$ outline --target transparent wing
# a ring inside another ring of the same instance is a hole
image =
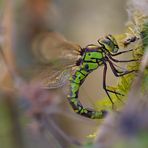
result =
[[[62,71],[56,71],[52,73],[54,74],[49,73],[46,71],[47,72],[45,76],[43,73],[41,73],[40,78],[38,78],[38,80],[41,79],[40,80],[42,87],[42,88],[47,89],[54,89],[64,86],[66,83],[67,85],[67,82],[70,76],[72,70],[70,69],[66,69]]]
[[[79,55],[80,46],[66,40],[63,36],[58,33],[53,32],[51,33],[46,33],[41,35],[36,38],[33,44],[33,53],[35,56],[38,62],[37,66],[33,68],[33,72],[35,77],[31,80],[34,81],[39,81],[42,83],[43,87],[44,88],[48,89],[57,88],[63,86],[69,78],[73,65],[74,67],[77,59],[78,61]]]

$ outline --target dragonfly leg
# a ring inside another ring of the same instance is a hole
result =
[[[129,49],[131,50],[126,50],[113,54],[111,54],[111,56],[115,56],[125,53],[133,51],[135,49]]]
[[[114,104],[113,99],[112,101],[110,94],[109,96],[108,90],[106,84],[106,77],[107,69],[107,65],[108,64],[104,63],[104,67],[103,76],[103,88],[105,91],[112,104],[113,109],[114,108]]]
[[[125,96],[124,95],[118,92],[111,90],[108,88],[107,89],[108,86],[106,84],[106,77],[107,69],[107,65],[108,64],[104,63],[104,67],[103,76],[103,89],[104,89],[112,104],[113,109],[114,108],[114,104],[113,99],[112,101],[110,94],[109,96],[109,92],[112,93],[114,93],[116,95],[117,99],[119,99],[121,101],[118,96],[119,95]]]
[[[111,61],[108,61],[111,68],[113,72],[113,73],[116,77],[120,77],[131,73],[134,72],[136,72],[136,70],[127,71],[129,70],[125,71],[122,71],[124,72],[119,71],[116,69]]]
[[[135,59],[125,60],[120,60],[114,59],[110,54],[109,57],[112,61],[120,63],[125,63],[130,62],[139,61],[139,59]]]

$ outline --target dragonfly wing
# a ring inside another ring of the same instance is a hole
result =
[[[69,78],[73,66],[75,66],[75,64],[79,57],[79,53],[80,47],[77,45],[73,43],[66,40],[63,36],[58,33],[52,32],[54,33],[47,33],[43,34],[37,38],[33,44],[33,52],[35,56],[38,61],[37,68],[34,68],[34,76],[35,76],[32,80],[32,81],[36,80],[41,82],[44,89],[51,89],[58,88],[66,84],[66,83]]]
[[[75,62],[78,58],[78,51],[80,48],[79,46],[73,43],[66,40],[63,36],[58,33],[52,32],[54,33],[46,33],[41,35],[36,38],[33,44],[33,52],[37,59],[38,60],[43,64],[48,64],[48,65],[57,69],[61,69],[61,66],[68,66],[74,64],[75,64]]]
[[[58,71],[54,73],[50,76],[48,76],[44,77],[41,81],[42,81],[42,88],[45,89],[54,89],[59,88],[67,84],[68,81],[71,73],[71,70],[69,69],[67,69],[63,71]]]

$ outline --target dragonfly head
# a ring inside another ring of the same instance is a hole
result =
[[[102,38],[101,38],[98,40],[99,44],[105,48],[106,50],[112,53],[117,53],[119,48],[116,40],[112,35],[107,35],[106,37]]]

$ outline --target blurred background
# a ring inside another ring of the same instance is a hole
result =
[[[120,34],[125,30],[125,26],[127,19],[126,4],[126,0],[91,0],[77,0],[73,1],[65,0],[10,0],[4,1],[0,0],[0,14],[1,20],[0,37],[1,51],[0,66],[1,72],[0,76],[1,98],[0,106],[2,106],[0,118],[1,121],[0,126],[1,131],[0,132],[0,145],[4,145],[2,147],[24,147],[30,148],[35,147],[68,147],[69,143],[78,143],[72,137],[82,142],[89,141],[88,135],[93,135],[98,127],[100,120],[98,121],[87,119],[80,117],[73,112],[70,105],[67,102],[67,85],[50,90],[40,90],[40,86],[42,79],[46,84],[46,81],[54,81],[55,77],[48,80],[48,75],[51,75],[57,71],[62,70],[58,67],[65,65],[65,63],[57,66],[54,60],[59,58],[62,64],[62,59],[59,52],[52,53],[58,46],[62,50],[61,46],[63,38],[53,34],[57,32],[63,36],[69,41],[84,47],[89,44],[97,44],[97,40],[102,36],[109,34]],[[102,88],[102,70],[101,68],[89,75],[80,90],[79,98],[85,106],[88,106],[94,108],[95,101],[106,96]],[[109,70],[108,77],[108,84],[116,85],[116,79]],[[70,48],[72,48],[74,44],[70,44]]]

